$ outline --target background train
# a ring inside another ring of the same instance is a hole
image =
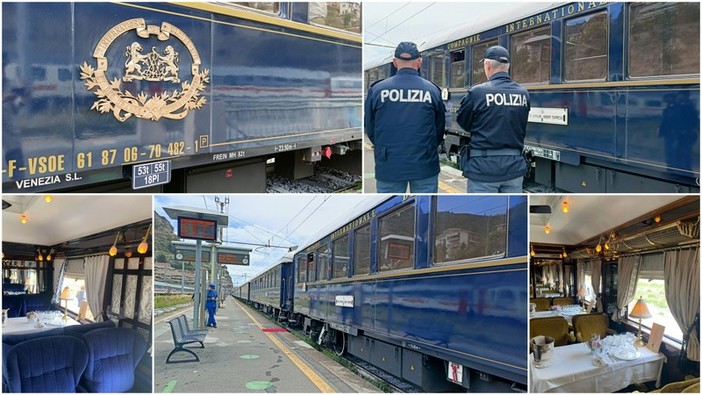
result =
[[[532,109],[527,129],[526,146],[535,155],[535,167],[530,181],[569,192],[699,192],[700,163],[699,148],[700,72],[699,3],[580,3],[554,3],[548,7],[538,4],[521,4],[501,10],[494,18],[435,35],[421,46],[424,61],[420,74],[441,87],[448,97],[447,105],[450,115],[444,149],[453,156],[470,137],[455,121],[455,114],[468,87],[486,80],[480,60],[486,47],[502,44],[511,54],[511,74],[514,80],[526,86],[530,93]],[[365,65],[365,86],[395,73],[389,58]]]
[[[503,391],[511,387],[524,389],[526,384],[526,277],[526,198],[522,196],[396,196],[357,209],[345,222],[329,224],[312,240],[284,258],[277,264],[235,290],[234,296],[272,314],[278,319],[300,327],[315,340],[334,349],[337,354],[349,354],[428,391],[460,390],[460,386],[476,391]]]
[[[3,4],[3,165],[3,190],[7,192],[72,191],[132,191],[133,186],[144,192],[264,192],[268,171],[293,179],[310,176],[319,162],[360,175],[361,107],[361,72],[360,3],[322,3],[316,8],[300,2],[258,2],[254,3],[192,3],[185,5],[162,3],[57,3],[47,4],[19,3]],[[169,170],[156,173],[144,183],[132,184],[134,165],[170,160]],[[107,63],[104,85],[93,85],[92,72],[99,68],[95,53],[104,51],[101,62]],[[165,22],[177,28],[181,34],[154,34]],[[115,110],[115,101],[135,110],[131,117]],[[184,92],[194,92],[199,89],[193,100],[172,102]],[[136,116],[145,108],[161,117],[155,120]],[[147,32],[132,27],[135,18],[143,18]],[[170,61],[179,68],[175,74],[165,67]],[[175,61],[167,59],[166,49],[177,54]],[[129,77],[139,73],[143,73],[140,80]]]

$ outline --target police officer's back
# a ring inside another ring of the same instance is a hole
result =
[[[471,140],[469,146],[469,159],[462,155],[463,174],[469,179],[468,192],[508,192],[517,193],[522,192],[522,181],[528,165],[522,155],[530,104],[528,91],[516,82],[512,81],[508,73],[509,67],[509,55],[506,49],[500,46],[493,46],[486,50],[484,56],[485,71],[489,78],[487,82],[473,86],[462,100],[457,116],[457,121],[462,128],[471,133]]]
[[[416,44],[403,42],[396,49],[394,62],[398,68],[396,75],[376,83],[369,90],[365,105],[365,131],[374,146],[375,170],[378,192],[386,192],[401,193],[405,192],[408,181],[413,192],[436,192],[440,170],[438,152],[445,130],[445,109],[438,87],[420,76],[417,69],[422,64]],[[433,183],[433,190],[424,190],[422,186],[427,186]],[[413,181],[422,181],[422,185],[414,184]]]

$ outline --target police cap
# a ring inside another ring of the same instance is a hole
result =
[[[419,51],[415,43],[409,42],[401,42],[397,47],[395,51],[394,57],[398,59],[409,61],[410,60],[418,59],[420,56]]]
[[[504,47],[497,45],[498,46],[493,46],[486,49],[484,53],[483,59],[480,59],[482,63],[485,59],[489,59],[497,61],[501,63],[510,63],[509,53]]]
[[[209,283],[209,286],[213,288],[215,287],[215,283],[214,282],[210,282],[212,283]]]

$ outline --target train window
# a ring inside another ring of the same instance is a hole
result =
[[[700,74],[700,2],[694,2],[688,3],[676,2],[668,3],[635,3],[630,5],[628,53],[629,59],[629,76],[634,77],[669,75]]]
[[[370,273],[370,247],[371,243],[370,232],[370,223],[357,229],[355,234],[354,249],[354,259],[355,263],[354,268],[354,275],[366,275]]]
[[[3,294],[35,294],[49,291],[45,271],[48,266],[45,261],[41,262],[21,260],[5,260],[2,262],[3,272]]]
[[[654,322],[665,326],[665,335],[678,341],[682,341],[682,331],[669,309],[667,300],[665,296],[665,276],[664,265],[667,264],[664,253],[658,251],[657,253],[645,254],[641,256],[640,268],[636,288],[636,297],[629,303],[627,311],[631,311],[637,301],[639,295],[643,295],[648,308],[653,317],[641,320],[643,325],[650,328]]]
[[[29,69],[31,70],[32,79],[35,81],[42,81],[46,80],[46,69],[43,67],[33,66]]]
[[[332,273],[332,278],[340,278],[348,276],[349,250],[349,237],[348,234],[333,241],[333,250]]]
[[[298,269],[298,277],[296,283],[304,283],[308,281],[307,276],[307,272],[306,257],[304,256],[300,256],[297,261]]]
[[[551,41],[550,26],[536,29],[522,33],[515,34],[511,36],[510,54],[512,63],[510,68],[512,75],[514,81],[521,83],[544,83],[549,81],[550,75]]]
[[[450,88],[464,88],[466,80],[465,65],[465,53],[464,49],[459,51],[455,51],[450,53],[451,59],[451,73]]]
[[[328,280],[329,260],[329,248],[326,244],[317,250],[318,272],[317,280],[320,281],[324,280]]]
[[[387,271],[401,269],[411,269],[414,265],[415,223],[415,214],[414,205],[409,205],[381,218],[379,222],[380,236],[380,248],[379,271]]]
[[[309,2],[308,11],[308,15],[310,23],[321,25],[356,33],[360,33],[361,29],[361,2]]]
[[[442,54],[438,54],[429,58],[430,66],[430,80],[441,87],[446,86],[444,67],[445,61],[444,63],[445,56]]]
[[[607,75],[607,62],[609,21],[606,11],[571,19],[566,22],[565,35],[565,77],[567,81],[590,80],[604,80]]]
[[[454,263],[470,259],[498,256],[504,255],[506,246],[507,206],[507,197],[440,196],[436,198],[434,229],[434,263],[438,265]]]
[[[312,282],[316,281],[317,279],[316,269],[317,267],[316,262],[314,259],[314,255],[315,254],[311,253],[307,255],[307,270],[308,276],[307,281]]]
[[[486,49],[492,46],[497,45],[497,40],[492,40],[483,43],[477,44],[472,47],[472,58],[471,62],[472,66],[472,77],[471,84],[474,85],[482,83],[487,81],[483,66],[480,60],[482,60],[484,53]]]
[[[71,72],[70,69],[61,67],[63,68],[58,68],[58,77],[59,81],[71,81],[73,77]]]
[[[251,8],[253,8],[257,10],[271,13],[278,14],[280,9],[280,2],[230,2],[230,4]]]
[[[85,285],[84,264],[82,259],[71,259],[66,262],[66,266],[60,286],[58,288],[63,290],[68,288],[69,292],[69,299],[61,302],[68,310],[89,320],[95,320],[87,301],[87,295]]]

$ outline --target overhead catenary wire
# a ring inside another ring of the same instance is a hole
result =
[[[436,4],[436,2],[433,2],[428,5],[410,16],[386,31],[380,35],[376,37],[381,38],[406,22],[423,12],[432,6]],[[369,33],[375,35],[375,34],[368,32]]]

